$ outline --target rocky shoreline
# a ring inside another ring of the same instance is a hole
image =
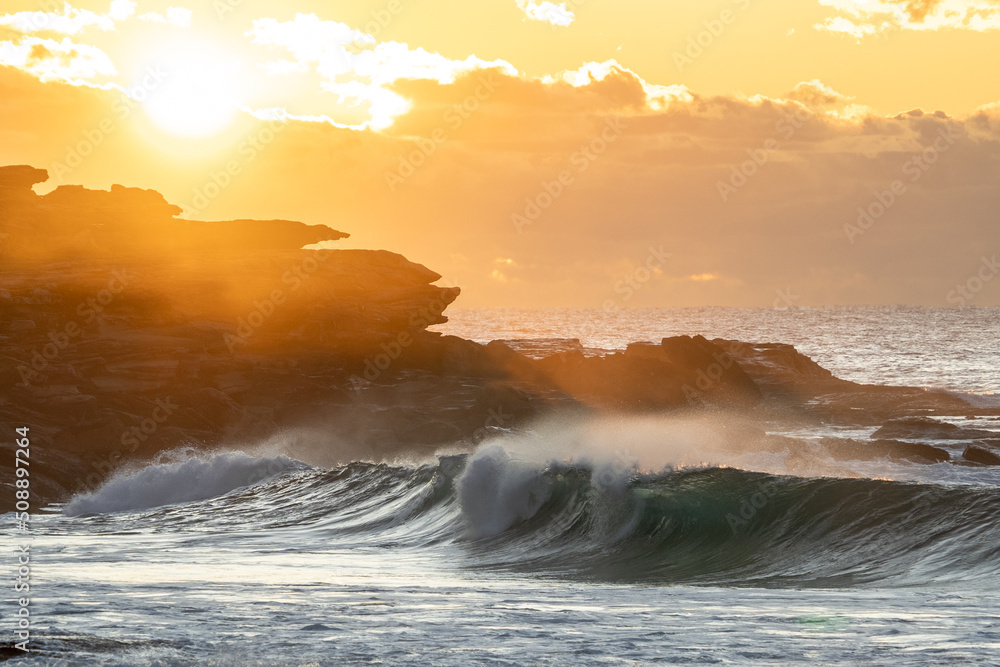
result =
[[[934,416],[999,416],[1000,410],[977,408],[950,394],[913,388],[863,385],[839,379],[788,345],[673,337],[598,356],[574,350],[536,357],[497,340],[485,345],[430,331],[461,290],[436,286],[439,274],[384,250],[302,249],[348,236],[330,227],[286,221],[197,222],[175,218],[181,212],[155,192],[115,186],[105,192],[64,185],[41,197],[30,188],[48,178],[43,169],[0,167],[0,255],[4,268],[0,297],[0,418],[9,430],[28,425],[32,435],[32,490],[38,502],[63,501],[76,491],[94,487],[121,465],[179,447],[207,448],[265,443],[277,435],[327,464],[465,449],[500,429],[515,429],[554,414],[684,414],[709,419],[718,414],[739,415],[740,446],[774,451],[810,449],[799,440],[765,435],[773,423],[881,426],[870,441],[827,439],[821,443],[833,459],[889,458],[922,463],[1000,464],[1000,444],[992,432],[941,426]],[[946,439],[965,445],[963,457],[919,441]],[[15,479],[10,451],[0,461],[0,476],[6,485]]]

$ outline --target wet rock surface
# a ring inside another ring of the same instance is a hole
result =
[[[385,250],[305,250],[302,246],[347,236],[329,227],[284,221],[197,222],[177,219],[178,210],[156,192],[116,186],[105,192],[64,186],[41,198],[30,187],[45,180],[45,172],[27,167],[0,168],[0,253],[4,266],[0,298],[0,420],[10,429],[28,426],[32,437],[32,489],[37,502],[64,500],[72,493],[98,484],[121,465],[179,447],[205,448],[265,442],[280,435],[288,452],[327,465],[362,459],[389,459],[401,453],[428,455],[444,448],[466,449],[482,439],[551,414],[679,413],[712,420],[716,414],[742,414],[751,422],[732,432],[737,446],[790,451],[799,445],[764,434],[766,420],[792,418],[816,423],[885,424],[870,442],[829,443],[833,456],[931,462],[943,460],[939,447],[898,441],[944,437],[978,441],[967,449],[966,460],[985,464],[995,453],[978,430],[941,427],[928,414],[969,414],[972,406],[953,396],[909,388],[867,386],[841,380],[790,346],[677,336],[603,355],[586,354],[578,344],[549,355],[553,342],[480,344],[430,331],[461,291],[435,285],[439,274]],[[14,474],[9,451],[0,463],[0,479],[9,484]]]
[[[963,459],[970,462],[991,466],[996,466],[1000,465],[1000,440],[994,439],[992,440],[973,443],[967,446],[962,455]]]
[[[996,434],[989,430],[964,428],[954,424],[920,416],[910,416],[891,420],[887,422],[872,435],[873,438],[933,439],[942,440],[971,440],[981,438],[988,438]]]

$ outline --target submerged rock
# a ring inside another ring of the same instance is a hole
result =
[[[894,440],[882,439],[870,441],[863,441],[851,439],[823,438],[821,443],[835,460],[872,460],[886,458],[893,460],[925,464],[937,463],[951,461],[951,456],[947,451],[939,448],[924,444],[902,442]]]
[[[0,422],[30,424],[40,460],[31,486],[40,504],[95,485],[133,458],[149,459],[170,448],[252,443],[279,436],[294,456],[298,451],[329,464],[435,453],[440,446],[466,447],[544,416],[672,411],[713,421],[720,412],[740,414],[746,422],[725,433],[736,450],[767,450],[793,447],[789,442],[766,437],[759,424],[769,415],[852,422],[880,421],[936,406],[970,406],[962,400],[909,388],[873,387],[840,380],[790,345],[745,343],[679,335],[604,355],[566,339],[485,345],[431,331],[461,290],[436,285],[440,274],[386,250],[305,250],[303,246],[347,236],[331,227],[280,220],[187,221],[175,217],[180,211],[155,191],[115,186],[104,192],[66,185],[41,198],[31,188],[47,175],[30,167],[0,167],[0,232],[3,236],[4,284],[0,294]],[[887,442],[831,445],[838,455],[861,458],[886,456],[920,462],[947,460],[947,453],[933,447]],[[13,470],[0,463],[0,482],[13,478]]]
[[[943,440],[965,440],[991,437],[997,434],[987,430],[963,428],[956,425],[927,417],[914,416],[889,420],[880,428],[872,434],[872,438],[934,439]]]
[[[992,445],[984,443],[974,443],[967,446],[962,455],[964,460],[990,466],[1000,466],[1000,441],[996,441],[998,445]]]

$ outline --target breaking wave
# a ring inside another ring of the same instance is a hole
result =
[[[445,456],[428,465],[408,466],[357,462],[331,470],[315,469],[285,457],[257,458],[237,452],[156,465],[113,478],[97,491],[76,497],[63,510],[69,515],[145,510],[163,528],[173,519],[203,523],[214,532],[262,530],[301,532],[342,547],[425,549],[446,545],[457,549],[464,566],[606,581],[778,586],[916,585],[954,581],[975,581],[1000,576],[1000,487],[985,485],[948,485],[856,478],[804,478],[713,466],[669,468],[651,474],[631,466],[586,459],[553,459],[540,463],[494,442],[469,455]],[[189,502],[180,514],[162,506]]]

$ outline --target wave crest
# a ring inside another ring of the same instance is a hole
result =
[[[179,461],[152,464],[137,471],[119,472],[94,491],[75,496],[62,510],[66,516],[143,510],[166,505],[204,500],[220,496],[239,488],[255,484],[280,473],[304,465],[287,457],[258,458],[241,452],[225,452],[207,456],[191,456]]]

